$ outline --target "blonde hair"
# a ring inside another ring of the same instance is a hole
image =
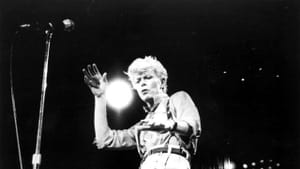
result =
[[[155,56],[146,56],[143,58],[138,58],[133,61],[129,66],[127,72],[125,72],[128,76],[130,81],[133,82],[133,78],[138,74],[144,73],[149,71],[153,71],[160,80],[161,80],[162,84],[162,88],[164,92],[167,92],[167,80],[168,76],[167,72],[165,68],[161,63],[160,60],[159,62]]]

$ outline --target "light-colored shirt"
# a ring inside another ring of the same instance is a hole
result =
[[[200,135],[201,131],[201,125],[199,112],[191,98],[187,93],[183,91],[179,91],[170,96],[166,96],[161,99],[161,101],[153,111],[149,111],[146,116],[144,120],[148,119],[152,119],[167,120],[172,117],[176,121],[185,121],[192,129],[192,134],[189,136],[182,136],[174,132],[168,131],[157,131],[141,130],[142,125],[142,121],[139,122],[127,129],[121,130],[117,130],[111,129],[107,126],[100,126],[109,130],[101,136],[102,140],[94,140],[98,148],[133,148],[137,148],[140,155],[143,156],[146,152],[155,147],[160,146],[166,146],[170,145],[179,146],[196,153],[198,139]]]

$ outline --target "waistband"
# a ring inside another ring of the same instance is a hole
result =
[[[177,146],[167,145],[169,146],[156,147],[151,149],[144,155],[144,159],[153,154],[159,153],[163,153],[176,154],[182,156],[188,160],[189,162],[191,158],[191,157],[190,153],[185,149],[181,147]]]

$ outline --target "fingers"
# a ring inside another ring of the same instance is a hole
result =
[[[91,64],[93,65],[88,64],[87,67],[88,68],[83,68],[82,71],[84,75],[84,80],[86,84],[90,87],[98,88],[100,84],[100,83],[105,84],[107,81],[107,73],[104,73],[103,76],[102,76],[97,67],[95,63]]]
[[[82,71],[84,75],[85,76],[90,79],[92,78],[92,74],[91,76],[90,73],[87,71],[85,71],[87,70],[83,68]]]
[[[88,72],[91,76],[95,76],[95,74],[91,66],[92,65],[87,65],[87,68]]]
[[[105,72],[102,77],[102,79],[104,82],[108,82],[107,77],[107,73]]]
[[[101,74],[98,68],[97,67],[97,66],[94,62],[92,65],[88,64],[86,69],[83,68],[82,70],[85,74],[86,75],[89,77],[98,76],[102,77],[101,76]]]
[[[94,63],[92,64],[93,72],[96,74],[100,74],[100,71],[98,69],[96,64]]]

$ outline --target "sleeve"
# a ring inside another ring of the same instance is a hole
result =
[[[94,122],[95,136],[94,142],[96,145],[98,149],[107,148],[131,148],[135,146],[136,145],[135,138],[135,125],[132,127],[128,129],[120,130],[114,130],[109,127],[107,119],[106,102],[105,98],[103,97],[97,98],[95,97]]]
[[[133,148],[136,146],[135,133],[135,126],[132,126],[132,127],[128,129],[118,130],[111,129],[109,128],[102,137],[104,137],[100,140],[101,139],[95,139],[94,142],[96,145],[98,149],[106,148],[115,149],[128,149]]]
[[[174,111],[177,120],[181,120],[187,122],[188,124],[192,129],[192,133],[189,138],[189,143],[191,143],[195,154],[197,150],[197,143],[201,133],[201,124],[199,112],[193,101],[189,95],[189,94],[184,91],[181,91],[177,92],[171,96],[171,101],[173,105],[175,110]]]

